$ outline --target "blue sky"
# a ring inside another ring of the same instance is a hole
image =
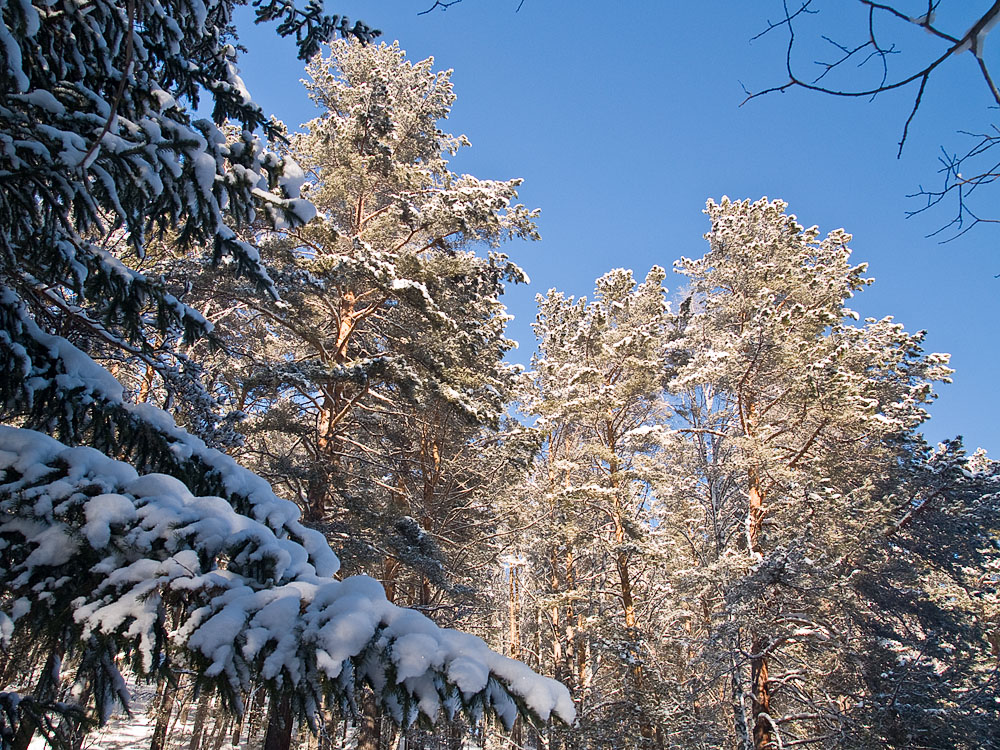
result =
[[[920,202],[905,195],[936,184],[940,147],[959,152],[967,141],[957,130],[985,131],[991,124],[990,101],[971,54],[942,66],[931,80],[900,160],[895,151],[912,98],[912,90],[883,95],[874,101],[837,99],[803,91],[770,95],[742,105],[744,85],[755,90],[784,81],[784,37],[772,34],[751,43],[750,39],[781,13],[778,1],[620,2],[526,0],[518,13],[518,0],[467,0],[446,10],[418,16],[433,0],[327,1],[328,11],[363,19],[400,43],[413,61],[434,56],[437,68],[452,68],[457,101],[445,130],[468,135],[473,145],[453,160],[455,170],[490,179],[525,178],[520,201],[541,210],[541,242],[507,244],[506,251],[530,274],[531,286],[508,289],[512,337],[522,342],[516,360],[527,362],[533,349],[534,295],[553,287],[574,295],[590,295],[594,279],[613,267],[629,267],[641,278],[653,263],[669,268],[676,257],[703,255],[708,224],[702,212],[706,198],[782,198],[803,224],[828,231],[842,226],[854,235],[854,260],[868,262],[876,283],[853,301],[863,318],[892,315],[909,330],[928,330],[926,350],[951,352],[955,384],[942,385],[924,434],[932,441],[962,433],[970,449],[980,446],[1000,455],[1000,408],[994,392],[1000,304],[999,226],[982,226],[947,245],[926,236],[951,218],[950,208],[906,219]],[[277,39],[269,27],[253,28],[246,10],[239,24],[241,40],[251,51],[241,59],[240,70],[255,100],[293,129],[317,115],[299,82],[304,73],[291,44]],[[934,40],[925,35],[901,38],[905,52],[928,52]],[[835,11],[807,20],[851,27],[854,19]],[[968,15],[990,2],[963,0],[958,4]],[[966,20],[957,17],[953,30],[964,33]],[[830,55],[812,48],[806,61]],[[668,277],[672,291],[681,282]]]

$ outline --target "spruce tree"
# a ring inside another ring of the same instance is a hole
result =
[[[995,698],[998,683],[997,660],[1000,655],[1000,597],[996,594],[1000,573],[1000,466],[979,450],[967,455],[960,438],[915,453],[903,468],[894,496],[897,506],[887,529],[866,552],[854,581],[857,597],[852,607],[859,640],[858,652],[864,655],[861,682],[864,692],[855,711],[857,746],[902,748],[917,746],[968,748],[994,747],[1000,732],[1000,713]]]
[[[250,281],[255,293],[278,299],[278,288],[240,229],[256,221],[277,229],[303,225],[316,212],[298,193],[305,177],[293,160],[266,150],[262,136],[282,135],[250,98],[238,74],[231,2],[66,2],[0,4],[0,141],[0,365],[7,375],[0,386],[4,426],[0,532],[3,559],[0,634],[4,647],[37,638],[47,665],[30,700],[3,693],[2,738],[21,746],[36,727],[57,740],[64,725],[45,716],[52,709],[73,720],[82,708],[58,702],[65,687],[59,665],[76,668],[76,683],[102,721],[115,702],[128,702],[120,671],[124,659],[141,675],[164,673],[173,660],[199,672],[237,710],[250,679],[260,679],[311,722],[329,700],[350,711],[356,687],[369,684],[398,721],[494,708],[510,723],[519,710],[544,719],[554,708],[568,720],[573,710],[552,683],[540,682],[469,637],[438,629],[422,616],[385,606],[383,589],[367,579],[331,580],[339,563],[322,536],[301,524],[297,507],[276,497],[266,482],[177,426],[169,414],[135,399],[93,358],[117,349],[144,362],[165,380],[187,364],[180,346],[211,335],[211,324],[160,279],[137,270],[151,240],[169,235],[182,248],[197,248]],[[258,20],[277,21],[279,33],[295,34],[304,60],[335,32],[367,42],[378,32],[323,14],[315,2],[300,10],[287,1],[258,2]],[[108,252],[108,243],[120,236],[132,254]],[[191,111],[207,99],[212,118],[197,120]],[[171,604],[179,619],[175,629],[166,616]],[[226,138],[222,125],[234,122],[235,138]],[[317,647],[314,637],[326,638],[331,650]]]

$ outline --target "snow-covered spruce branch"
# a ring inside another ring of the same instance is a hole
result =
[[[440,628],[422,614],[389,604],[380,583],[363,575],[337,581],[308,563],[317,552],[278,534],[266,524],[237,512],[222,498],[193,496],[180,481],[162,474],[143,474],[88,447],[71,448],[34,431],[4,427],[0,431],[0,552],[3,588],[9,608],[0,615],[0,633],[5,644],[21,629],[49,628],[58,617],[69,636],[69,649],[83,655],[97,647],[132,653],[139,674],[153,675],[172,659],[194,666],[242,711],[239,695],[255,679],[262,679],[273,691],[293,694],[302,714],[314,723],[322,706],[332,701],[351,711],[357,687],[370,684],[384,707],[398,722],[411,723],[420,713],[432,722],[461,710],[474,717],[491,710],[509,727],[520,712],[542,722],[554,716],[571,723],[575,710],[564,686],[490,650],[475,636]],[[274,498],[272,516],[298,512],[294,506]],[[167,629],[164,611],[170,607],[181,614],[177,629]],[[233,466],[233,475],[249,474]],[[118,669],[111,660],[104,669]]]
[[[323,3],[310,2],[304,10],[299,8],[290,0],[254,0],[253,4],[255,8],[257,22],[279,20],[277,28],[279,34],[286,36],[294,34],[299,46],[298,56],[300,60],[309,61],[319,50],[322,42],[328,41],[338,34],[342,38],[353,38],[366,44],[381,36],[382,31],[370,27],[362,21],[358,20],[352,25],[347,16],[327,15],[322,13]]]
[[[14,741],[25,717],[39,729],[50,747],[57,747],[68,744],[72,734],[90,725],[88,717],[78,706],[63,702],[50,702],[40,701],[31,696],[13,692],[0,692],[0,747],[8,748]]]
[[[126,403],[122,386],[107,371],[65,339],[41,331],[11,291],[0,287],[0,317],[3,333],[0,337],[0,355],[10,363],[9,371],[17,377],[4,379],[0,393],[9,414],[19,417],[28,426],[48,429],[70,442],[85,441],[109,454],[126,456],[143,470],[154,466],[182,480],[193,491],[223,497],[239,511],[269,525],[277,534],[299,539],[314,555],[312,562],[325,576],[335,573],[338,563],[320,534],[301,526],[295,504],[277,499],[267,482],[238,466],[232,458],[213,449],[177,426],[169,414],[149,405]]]

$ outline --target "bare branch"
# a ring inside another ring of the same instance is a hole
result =
[[[896,158],[901,156],[917,114],[923,104],[931,77],[941,65],[967,51],[974,55],[983,81],[993,101],[1000,107],[1000,89],[983,54],[984,39],[1000,21],[1000,0],[996,0],[961,34],[949,33],[937,25],[934,17],[941,0],[927,0],[924,14],[915,18],[899,9],[901,4],[876,0],[856,0],[866,10],[867,22],[863,37],[856,42],[845,43],[825,33],[818,37],[839,51],[832,61],[814,61],[821,69],[819,75],[809,80],[798,70],[797,51],[802,45],[796,23],[803,15],[819,13],[815,0],[804,0],[792,11],[787,0],[783,0],[784,16],[780,21],[768,21],[765,29],[751,39],[755,40],[779,27],[787,31],[785,58],[787,81],[755,92],[744,87],[745,98],[741,104],[764,95],[798,88],[844,98],[873,98],[879,94],[915,85],[914,95],[902,128]],[[975,136],[978,141],[963,155],[950,155],[945,151],[940,172],[944,177],[942,188],[928,190],[922,186],[911,197],[925,198],[924,206],[907,213],[908,217],[926,211],[952,196],[957,200],[956,214],[949,222],[928,236],[949,233],[948,241],[962,235],[980,223],[1000,223],[1000,220],[979,216],[969,204],[969,199],[980,186],[992,183],[1000,177],[1000,164],[991,159],[984,166],[980,161],[985,152],[1000,142],[1000,132]],[[878,20],[889,21],[897,29],[904,25],[920,28],[946,45],[933,59],[913,65],[894,75],[889,66],[890,56],[898,56],[901,51],[895,43],[884,44],[880,38]],[[876,85],[852,87],[831,82],[833,72],[845,70],[850,61],[857,62],[858,69],[878,63],[882,67]]]
[[[808,10],[812,0],[804,0],[800,8],[791,14],[788,13],[787,2],[784,7],[785,13],[785,18],[778,22],[772,22],[768,21],[768,27],[750,39],[751,42],[756,40],[764,36],[773,30],[790,24],[795,18],[804,13],[817,13],[818,11]]]
[[[903,148],[908,136],[910,125],[916,115],[922,101],[924,92],[930,75],[929,72],[922,77],[921,82],[910,113],[905,122],[901,138],[898,145],[897,158],[901,156]]]
[[[774,29],[784,26],[788,31],[788,41],[786,49],[786,68],[788,79],[785,83],[755,92],[748,92],[742,104],[764,95],[797,87],[830,95],[849,98],[870,97],[907,86],[919,81],[919,88],[905,125],[899,147],[900,154],[907,138],[909,126],[920,106],[929,77],[944,61],[965,51],[970,51],[976,55],[982,73],[993,98],[1000,106],[1000,93],[981,54],[982,35],[1000,18],[1000,0],[996,1],[959,39],[932,26],[930,11],[921,18],[911,18],[892,6],[870,0],[857,0],[869,9],[868,30],[868,41],[853,46],[840,43],[825,35],[821,37],[840,50],[843,56],[830,63],[816,62],[825,69],[820,75],[811,81],[805,79],[795,72],[793,57],[796,40],[793,20],[803,12],[818,13],[808,9],[810,2],[805,2],[795,13],[790,13],[785,2],[785,18],[779,22],[770,22],[764,31],[752,38],[756,39]],[[899,54],[895,46],[883,47],[878,41],[875,30],[875,11],[882,11],[901,21],[919,26],[942,40],[949,42],[948,48],[936,58],[916,71],[889,81],[887,59],[890,54]],[[855,89],[836,88],[819,84],[827,75],[867,48],[871,53],[860,63],[859,68],[877,57],[883,68],[882,78],[878,86]]]
[[[435,0],[433,5],[423,11],[418,12],[417,15],[425,15],[430,13],[439,8],[443,10],[447,10],[450,7],[461,2],[463,0]]]
[[[956,215],[946,224],[928,235],[933,238],[955,228],[955,233],[942,240],[947,242],[961,236],[980,223],[1000,223],[1000,220],[986,218],[978,215],[967,202],[979,187],[992,183],[1000,179],[1000,161],[990,160],[985,168],[980,167],[980,158],[1000,143],[1000,130],[995,127],[993,133],[980,133],[962,132],[967,136],[977,139],[973,146],[962,156],[950,154],[942,149],[942,155],[939,159],[942,166],[939,172],[944,175],[942,188],[931,191],[920,186],[918,192],[906,196],[912,198],[924,198],[925,202],[920,208],[907,212],[907,217],[919,214],[939,205],[949,196],[954,196],[956,203]],[[965,168],[976,166],[975,173],[965,174]]]

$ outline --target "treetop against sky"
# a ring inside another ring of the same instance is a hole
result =
[[[998,450],[1000,408],[992,394],[1000,294],[995,228],[983,225],[950,243],[929,235],[954,218],[952,203],[906,220],[923,202],[907,196],[941,182],[939,155],[965,151],[973,141],[957,131],[986,132],[992,127],[991,99],[972,54],[942,66],[928,84],[900,159],[895,154],[915,93],[910,88],[867,99],[842,100],[801,91],[769,95],[740,106],[747,93],[785,82],[785,37],[774,33],[750,40],[783,14],[781,3],[628,3],[611,13],[605,3],[583,0],[570,7],[540,2],[464,1],[445,11],[417,15],[432,3],[404,0],[375,3],[343,1],[330,9],[382,29],[385,41],[399,40],[413,62],[433,55],[436,69],[454,68],[455,104],[447,130],[466,134],[474,145],[456,155],[452,169],[494,179],[524,178],[518,201],[540,209],[541,242],[514,241],[505,248],[532,279],[531,285],[508,288],[507,303],[515,318],[509,331],[522,345],[513,357],[527,364],[533,349],[534,296],[554,287],[572,295],[591,295],[594,280],[612,267],[628,267],[641,276],[654,264],[669,266],[677,257],[702,255],[708,222],[702,212],[707,198],[783,198],[805,226],[817,224],[824,233],[842,226],[853,235],[854,261],[868,263],[876,282],[851,304],[864,317],[894,316],[910,330],[927,329],[926,350],[952,352],[956,384],[944,387],[925,432],[932,441],[963,433],[969,446]],[[256,101],[294,129],[316,115],[301,83],[303,67],[290,43],[276,39],[269,28],[254,28],[247,10],[238,27],[249,52],[241,58],[241,73]],[[823,31],[847,40],[860,33],[852,10],[827,3],[802,34]],[[837,49],[802,45],[804,62],[833,59]],[[898,41],[904,53],[926,54],[922,36],[904,35]],[[958,4],[970,18],[991,6],[989,2]],[[941,16],[940,24],[961,29],[965,18]],[[684,280],[670,274],[666,283],[675,294]],[[987,45],[985,56],[994,60],[1000,47]]]

